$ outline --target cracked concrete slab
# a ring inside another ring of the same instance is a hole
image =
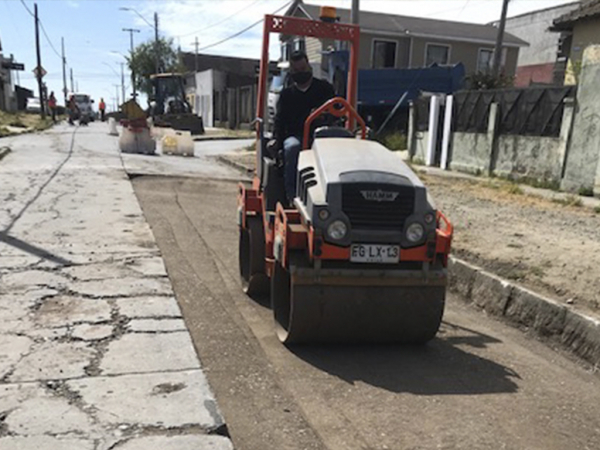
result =
[[[95,445],[93,440],[68,437],[39,436],[27,437],[17,437],[9,436],[0,438],[0,447],[3,450],[38,450],[42,449],[55,450],[94,450]]]
[[[181,319],[137,319],[129,321],[128,328],[129,330],[135,332],[159,332],[182,331],[186,330],[185,322]]]
[[[99,367],[103,375],[116,374],[173,371],[200,368],[188,331],[184,332],[162,333],[139,333],[125,334],[117,340],[110,342]]]
[[[58,435],[71,433],[96,438],[99,430],[94,430],[95,426],[90,416],[75,406],[69,399],[55,396],[42,392],[34,392],[32,396],[20,402],[9,410],[5,420],[5,424],[9,432],[13,435],[29,436],[44,435]],[[0,404],[2,404],[2,393],[0,389]]]
[[[139,374],[92,378],[66,381],[69,388],[80,395],[83,403],[95,406],[97,419],[106,424],[136,424],[168,428],[195,424],[207,430],[215,428],[223,424],[222,419],[203,373],[198,369],[189,371]],[[168,385],[181,387],[171,392],[159,387]]]
[[[82,295],[97,297],[101,294],[102,297],[120,297],[150,295],[174,295],[168,279],[160,278],[124,277],[123,278],[83,281],[79,281],[73,282],[70,286],[72,290]]]
[[[109,338],[113,334],[114,330],[113,325],[98,325],[82,324],[74,326],[71,335],[73,338],[80,339],[86,341],[99,340]]]
[[[219,436],[192,435],[190,436],[149,436],[132,439],[114,447],[114,450],[146,450],[150,449],[173,450],[233,450],[233,447],[229,439]]]
[[[81,130],[59,125],[47,132],[13,139],[11,158],[0,164],[0,186],[5,206],[0,213],[0,229],[7,231],[9,239],[0,241],[0,450],[107,450],[115,448],[198,448],[231,449],[230,440],[208,434],[224,423],[202,371],[171,286],[162,258],[121,162],[116,142],[93,124]]]
[[[170,317],[177,318],[182,316],[181,311],[175,297],[132,297],[130,298],[116,299],[115,301],[120,314],[132,318],[147,318]]]
[[[81,322],[96,323],[109,321],[111,318],[111,307],[107,300],[87,299],[73,296],[61,295],[44,300],[35,312],[34,317],[35,323],[44,327],[62,326]]]
[[[24,271],[4,274],[1,279],[2,281],[2,290],[6,292],[13,292],[23,290],[31,290],[33,287],[38,286],[56,289],[63,289],[68,286],[69,280],[64,276],[59,273],[39,270],[28,270]]]
[[[20,381],[51,380],[72,378],[85,376],[85,368],[90,362],[94,355],[94,350],[88,347],[85,343],[77,342],[60,342],[48,341],[39,345],[37,344],[32,346],[29,353],[22,356],[18,362],[14,365],[14,369],[7,379],[12,382]]]
[[[28,354],[34,343],[32,339],[24,336],[20,336],[4,334],[0,334],[0,380],[2,379],[13,370],[14,366],[19,362],[24,355]]]

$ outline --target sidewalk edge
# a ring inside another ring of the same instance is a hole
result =
[[[242,164],[231,160],[227,158],[222,155],[218,155],[217,154],[216,159],[220,162],[236,169],[242,172],[247,175],[253,172],[255,170],[249,168]]]
[[[458,294],[467,303],[493,316],[499,317],[514,326],[524,328],[538,336],[555,344],[595,366],[600,365],[600,321],[584,314],[567,305],[562,304],[495,275],[477,266],[455,257],[451,256],[448,264],[449,280],[449,290]]]

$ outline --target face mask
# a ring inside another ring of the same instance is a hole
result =
[[[312,77],[312,73],[307,71],[308,72],[297,72],[291,75],[292,79],[296,84],[300,84],[301,85],[307,83]]]

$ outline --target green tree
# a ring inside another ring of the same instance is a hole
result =
[[[129,70],[134,70],[136,78],[136,86],[137,90],[144,93],[149,96],[153,93],[153,85],[149,75],[156,74],[156,45],[154,40],[150,40],[139,45],[134,49],[133,54],[129,56],[128,61]],[[158,44],[159,68],[159,73],[172,72],[176,72],[185,70],[179,62],[178,53],[173,43],[172,39],[159,38]]]

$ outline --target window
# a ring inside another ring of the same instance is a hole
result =
[[[373,40],[372,59],[372,68],[376,69],[387,68],[395,68],[396,64],[396,49],[397,45],[395,41]]]
[[[493,67],[494,59],[494,49],[479,49],[477,64],[477,71],[485,73],[491,71]],[[503,48],[502,51],[501,63],[501,68],[505,67],[507,55],[507,48]]]
[[[296,38],[293,43],[293,50],[294,52],[299,51],[306,52],[306,47],[305,40],[302,38]]]
[[[485,73],[489,72],[492,68],[493,64],[493,59],[494,51],[491,49],[479,49],[478,59],[477,64],[477,72],[481,72]]]
[[[425,64],[427,68],[433,64],[443,65],[447,65],[449,62],[450,50],[450,46],[445,45],[433,44],[427,44],[426,49]]]

